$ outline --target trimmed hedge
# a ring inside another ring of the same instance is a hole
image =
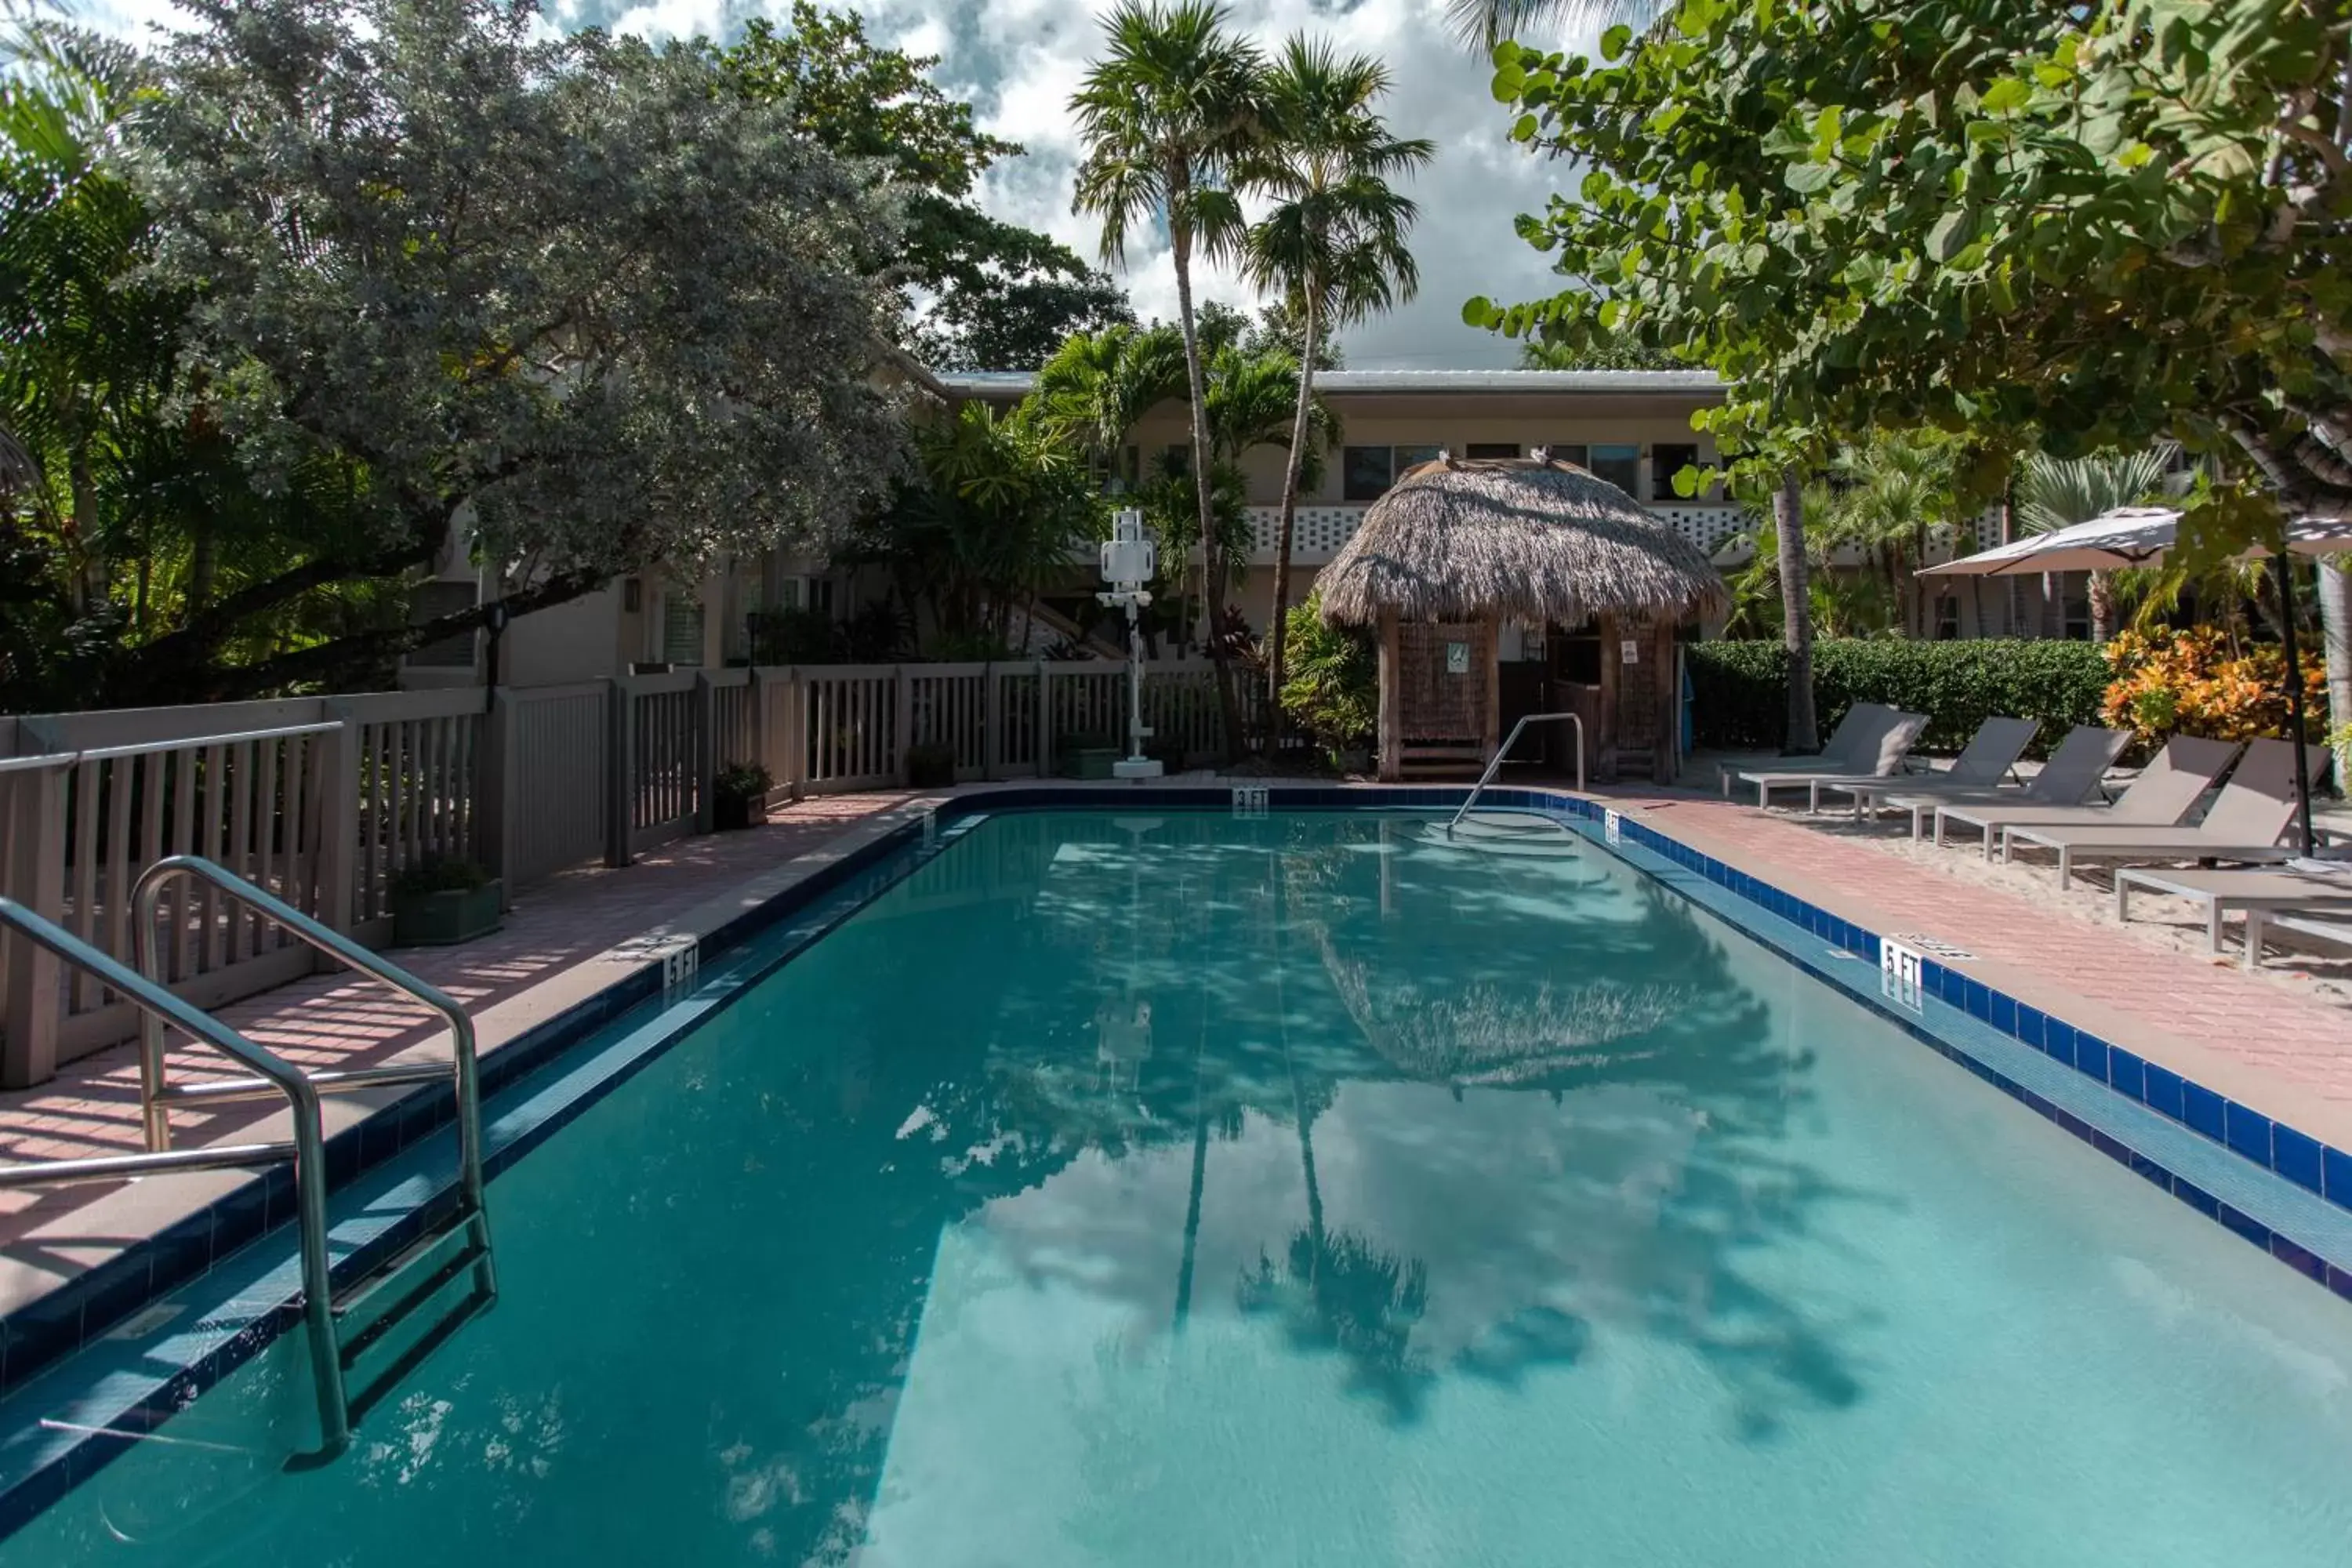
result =
[[[2043,724],[2032,754],[2044,755],[2073,724],[2101,722],[2101,702],[2111,676],[2100,648],[2087,642],[2050,639],[1822,639],[1813,646],[1815,700],[1822,738],[1856,701],[1875,701],[1931,717],[1922,745],[1934,752],[1959,751],[1985,718],[2000,715],[2038,719]],[[1695,743],[1702,749],[1778,750],[1786,739],[1787,655],[1779,641],[1708,641],[1686,647],[1686,666],[1693,687]]]

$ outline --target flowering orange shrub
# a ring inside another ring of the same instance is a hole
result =
[[[2217,629],[2158,627],[2147,633],[2121,632],[2104,649],[2112,676],[2102,704],[2106,723],[2135,731],[2139,747],[2151,750],[2175,733],[2238,742],[2285,733],[2289,714],[2284,656],[2275,645],[2244,646],[2233,652],[2230,640]],[[2307,739],[2322,740],[2326,705],[2324,661],[2307,657],[2300,662],[2305,683]]]

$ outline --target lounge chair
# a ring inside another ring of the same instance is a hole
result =
[[[1912,838],[1921,837],[1937,807],[1948,805],[2025,805],[2072,807],[2083,805],[2097,791],[2105,773],[2131,740],[2129,731],[2083,724],[2073,729],[2041,769],[2020,790],[1956,782],[1951,773],[1909,776],[1854,783],[1842,787],[1855,796],[1857,815],[1874,815],[1887,807],[1910,810]]]
[[[1981,791],[1995,790],[2009,774],[2038,731],[2038,721],[1994,716],[1984,721],[1948,770],[1919,776],[1918,787],[1935,793],[1964,788]],[[1823,794],[1846,794],[1854,799],[1854,816],[1863,816],[1863,799],[1882,785],[1875,781],[1821,777],[1812,784],[1809,809],[1819,813]]]
[[[1984,858],[1993,860],[1999,830],[2009,825],[2107,825],[2172,826],[2180,822],[2239,752],[2236,744],[2176,735],[2109,807],[2002,802],[1990,805],[1972,802],[1937,805],[1935,816],[1935,842],[1941,846],[1953,824],[1967,825],[1981,832]]]
[[[1767,806],[1773,790],[1811,787],[1821,781],[1887,776],[1898,770],[1929,721],[1926,715],[1886,711],[1848,761],[1831,766],[1813,765],[1801,770],[1783,771],[1767,770],[1741,771],[1733,775],[1740,782],[1757,785],[1759,807]]]
[[[2269,919],[2304,931],[2319,923],[2294,917],[2337,915],[2352,920],[2352,861],[2321,862],[2293,861],[2279,869],[2123,868],[2115,873],[2116,906],[2118,920],[2128,920],[2130,895],[2136,890],[2184,898],[2206,905],[2210,947],[2215,954],[2223,953],[2226,916],[2233,910],[2245,915],[2244,968],[2260,967],[2263,922]],[[2352,930],[2319,928],[2317,935],[2352,942]]]
[[[1860,702],[1851,705],[1819,753],[1753,758],[1740,764],[1719,766],[1724,796],[1731,799],[1733,780],[1739,770],[1774,772],[1807,768],[1834,768],[1853,763],[1860,747],[1875,735],[1895,710],[1883,704]]]
[[[2002,860],[2022,845],[2055,850],[2061,891],[2068,887],[2074,864],[2083,858],[2137,860],[2198,858],[2277,862],[2290,858],[2294,852],[2279,844],[2295,813],[2294,752],[2290,742],[2260,739],[2251,742],[2205,818],[2195,826],[2102,824],[2005,824],[2000,829]],[[2324,746],[2307,748],[2310,775],[2315,781],[2323,774],[2330,754]]]

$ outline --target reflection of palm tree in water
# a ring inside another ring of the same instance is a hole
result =
[[[1255,1269],[1244,1271],[1236,1292],[1243,1312],[1276,1312],[1284,1319],[1294,1343],[1337,1352],[1351,1361],[1359,1377],[1402,1414],[1409,1414],[1430,1371],[1414,1356],[1409,1341],[1428,1303],[1427,1268],[1420,1259],[1402,1259],[1353,1231],[1330,1232],[1327,1226],[1313,1147],[1313,1123],[1325,1106],[1312,1100],[1291,1047],[1285,974],[1285,942],[1288,907],[1286,868],[1276,858],[1270,873],[1269,895],[1278,1037],[1291,1092],[1293,1117],[1300,1150],[1308,1225],[1291,1237],[1282,1266],[1262,1252]]]

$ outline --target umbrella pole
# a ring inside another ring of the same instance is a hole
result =
[[[2313,856],[2315,844],[2312,816],[2305,696],[2296,641],[2293,559],[2286,530],[2283,528],[2276,552],[2271,561],[2281,601],[2281,630],[2294,756],[2299,853],[2305,858]]]

